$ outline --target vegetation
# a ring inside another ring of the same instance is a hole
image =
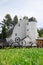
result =
[[[18,49],[20,48],[16,48],[14,49],[0,49],[0,65],[43,65],[43,48],[28,48],[30,49],[26,48],[22,48]]]
[[[2,22],[4,23],[2,29],[2,34],[0,34],[0,38],[4,38],[3,39],[7,37],[7,33],[9,28],[10,28],[10,24],[14,25],[15,27],[16,23],[17,25],[18,19],[17,15],[15,16],[13,20],[12,19],[10,15],[11,14],[6,14],[5,17]],[[6,28],[7,26],[7,30],[6,32]]]
[[[2,38],[2,34],[0,34],[0,40]]]
[[[39,37],[43,37],[43,29],[41,29],[39,30],[38,28]]]
[[[5,25],[2,27],[2,37],[4,40],[7,36],[7,31]]]
[[[18,18],[16,14],[13,19],[13,21],[10,14],[6,14],[5,17],[2,22],[7,26],[9,26],[11,24],[16,25],[18,21]]]
[[[11,16],[9,15],[11,14],[6,14],[5,19],[3,19],[3,23],[4,23],[8,26],[11,24],[12,20]]]
[[[13,24],[16,25],[18,22],[18,16],[17,18],[16,14],[13,20]]]

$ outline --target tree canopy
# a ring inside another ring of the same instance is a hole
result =
[[[8,31],[9,33],[8,28],[10,31],[10,24],[15,26],[18,22],[18,18],[16,14],[13,19],[12,21],[12,19],[10,15],[11,14],[6,14],[5,17],[2,22],[4,23],[2,29],[2,35],[1,33],[0,38],[4,38],[3,39],[7,37]],[[6,29],[7,26],[7,31]]]
[[[39,30],[38,28],[39,37],[43,37],[43,29],[41,29]]]
[[[10,15],[11,14],[6,14],[5,19],[4,18],[2,22],[8,26],[9,26],[9,25],[12,21],[12,19]]]
[[[18,18],[16,14],[13,19],[13,23],[15,26],[18,22]]]
[[[2,37],[4,40],[7,36],[7,31],[5,25],[2,27]]]

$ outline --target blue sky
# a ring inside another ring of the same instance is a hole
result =
[[[28,16],[29,18],[33,16],[34,17],[37,19],[37,27],[43,27],[43,0],[0,0],[0,23],[4,17],[7,13],[11,14],[12,18],[13,17],[16,15],[20,18],[22,18],[24,16]]]

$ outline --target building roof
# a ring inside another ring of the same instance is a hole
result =
[[[31,21],[36,22],[37,22],[36,18],[32,17],[30,19],[29,17],[29,22],[33,22]]]
[[[37,38],[36,40],[43,40],[43,37],[39,37],[41,38]]]

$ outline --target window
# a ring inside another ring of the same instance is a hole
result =
[[[29,29],[26,30],[29,31]]]
[[[20,24],[17,25],[20,27]]]
[[[18,39],[17,40],[18,42]]]
[[[42,43],[41,41],[40,43]]]
[[[23,45],[23,42],[22,43]]]
[[[20,40],[19,36],[18,38],[17,36],[15,39],[15,42],[19,42]]]
[[[29,23],[26,24],[29,25]]]
[[[17,33],[15,33],[15,36],[17,36]]]

